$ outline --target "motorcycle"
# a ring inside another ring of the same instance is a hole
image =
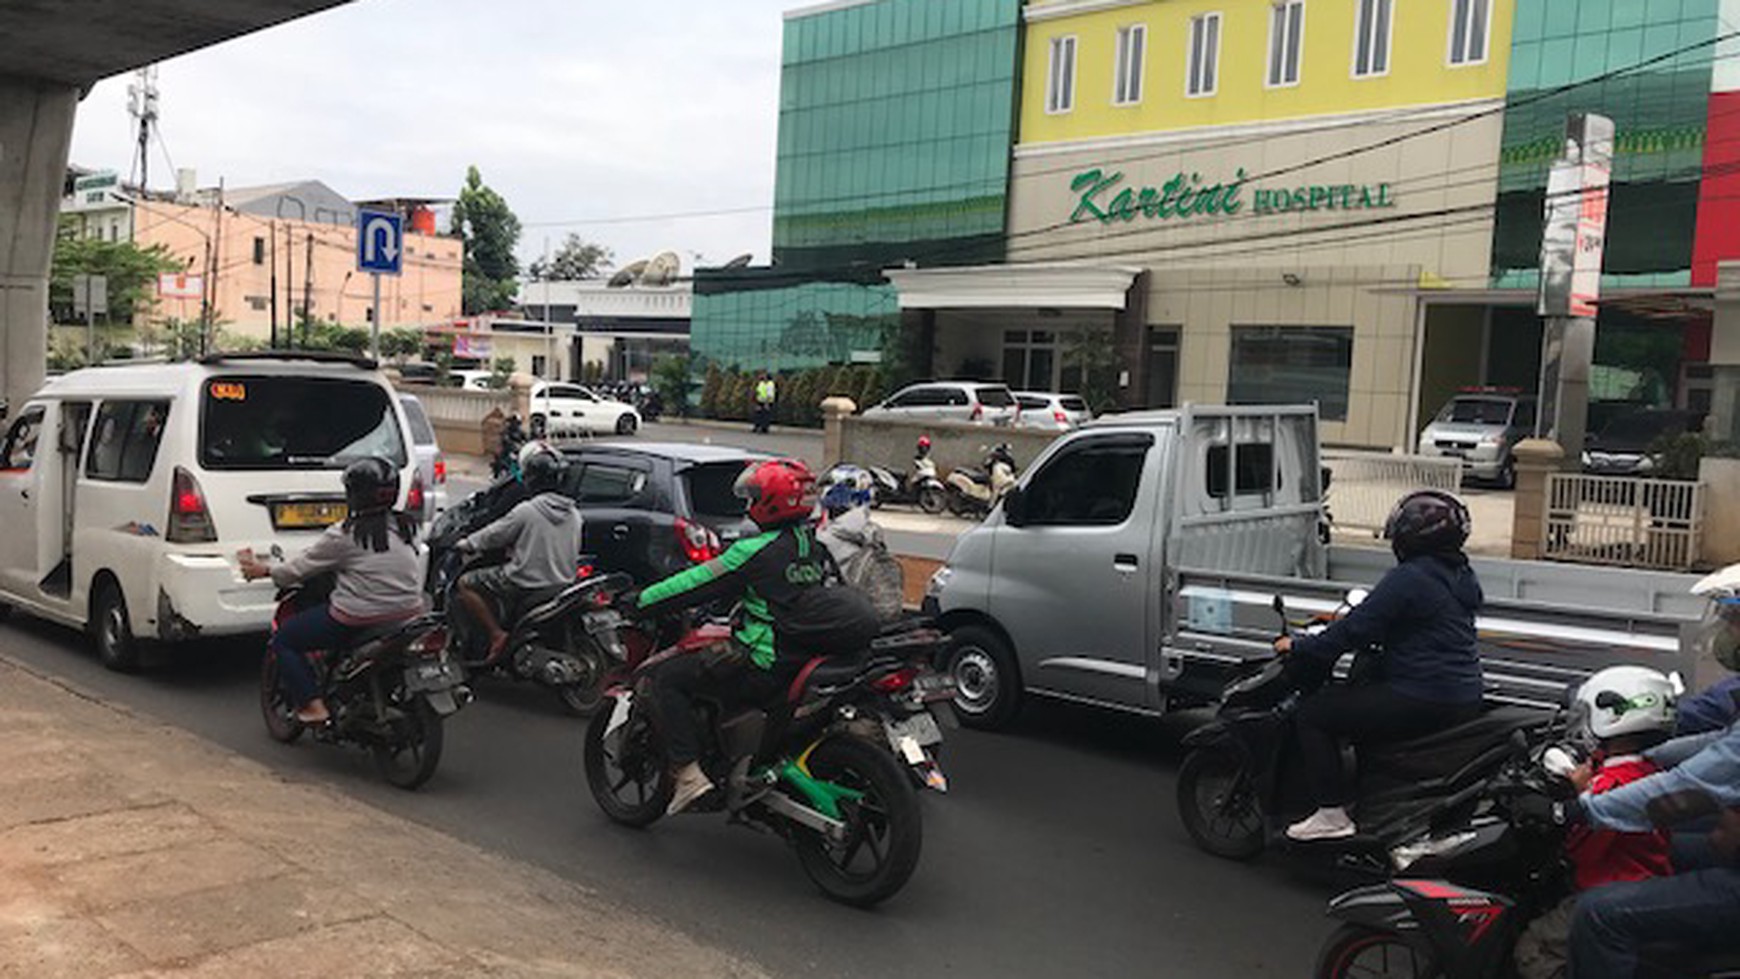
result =
[[[1315,970],[1316,979],[1346,979],[1375,975],[1403,979],[1492,979],[1513,975],[1516,944],[1528,923],[1572,894],[1572,874],[1564,855],[1564,829],[1516,817],[1513,802],[1524,795],[1562,795],[1562,789],[1545,783],[1530,748],[1518,741],[1510,761],[1480,790],[1480,813],[1462,824],[1397,845],[1389,852],[1393,876],[1387,882],[1358,887],[1331,899],[1328,915],[1342,922],[1322,946]],[[1673,949],[1652,949],[1648,965],[1660,974],[1692,979],[1740,976],[1740,952],[1729,951],[1697,955]]]
[[[510,414],[504,423],[497,452],[491,460],[491,471],[492,479],[499,479],[505,475],[518,476],[518,459],[519,451],[527,442],[527,436],[518,414]]]
[[[696,705],[705,742],[701,764],[720,789],[699,800],[688,812],[726,812],[732,822],[768,830],[791,843],[807,876],[828,898],[854,906],[870,907],[899,892],[916,868],[922,844],[922,819],[915,782],[943,792],[948,786],[935,757],[953,694],[953,680],[929,667],[943,636],[931,629],[903,627],[877,638],[861,658],[809,660],[777,704],[729,708],[717,702]],[[583,746],[587,781],[595,800],[610,819],[625,826],[644,827],[664,816],[673,790],[673,777],[650,712],[642,707],[652,666],[670,656],[687,655],[729,638],[729,625],[713,622],[690,631],[658,657],[631,654],[632,670],[606,692],[612,707],[594,715]],[[644,633],[629,646],[644,653],[655,641]]]
[[[443,721],[472,700],[461,669],[447,653],[447,633],[440,617],[433,614],[364,631],[346,647],[306,653],[333,719],[312,731],[317,742],[357,745],[369,750],[382,777],[393,786],[409,790],[418,788],[434,774],[443,750]],[[281,688],[277,657],[268,650],[262,662],[260,700],[268,735],[282,743],[294,743],[309,726],[299,721]],[[330,574],[281,591],[271,626],[273,633],[292,615],[325,601],[334,584]]]
[[[1370,745],[1360,748],[1354,806],[1361,832],[1348,839],[1302,843],[1286,839],[1283,828],[1315,808],[1304,776],[1294,719],[1305,690],[1323,682],[1372,683],[1381,665],[1381,650],[1367,649],[1356,652],[1344,679],[1304,676],[1300,665],[1275,655],[1252,661],[1224,691],[1213,721],[1189,733],[1181,743],[1190,750],[1178,773],[1177,802],[1185,828],[1196,845],[1211,854],[1240,861],[1256,857],[1274,840],[1299,849],[1330,855],[1342,864],[1382,872],[1384,852],[1399,839],[1466,817],[1471,787],[1480,785],[1508,755],[1513,734],[1537,739],[1554,722],[1552,714],[1521,707],[1489,706],[1479,717],[1440,732],[1402,742]],[[1274,604],[1286,631],[1293,630],[1281,597]],[[1326,615],[1306,629],[1320,632],[1334,617]],[[1343,611],[1363,599],[1362,591],[1349,593]]]
[[[879,507],[886,503],[901,505],[915,505],[925,513],[940,514],[946,506],[947,490],[938,476],[935,462],[927,456],[913,459],[912,471],[904,475],[898,475],[888,468],[873,465],[866,467],[875,482],[873,505]]]
[[[956,469],[947,477],[945,506],[954,515],[984,519],[1016,481],[1016,464],[1009,446],[1001,444],[990,450],[982,468]]]
[[[590,716],[600,704],[606,677],[626,660],[626,650],[619,633],[622,617],[610,607],[611,595],[630,585],[627,575],[596,575],[592,558],[583,555],[574,582],[527,596],[518,616],[506,623],[510,637],[500,657],[491,664],[481,637],[473,637],[465,616],[451,614],[458,604],[455,592],[462,573],[484,562],[470,561],[455,547],[442,556],[436,584],[444,598],[440,606],[447,611],[454,631],[454,647],[465,669],[473,674],[498,673],[516,680],[535,682],[552,689],[567,712],[578,717]]]

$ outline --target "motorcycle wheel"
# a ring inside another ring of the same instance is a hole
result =
[[[407,702],[394,698],[392,702],[399,704],[404,712],[404,717],[394,725],[394,744],[374,743],[370,747],[377,769],[388,783],[402,789],[413,790],[425,783],[435,772],[442,753],[444,736],[442,719],[422,697],[415,697]]]
[[[554,690],[563,707],[570,715],[578,717],[589,717],[597,710],[604,697],[603,688],[607,667],[602,650],[587,635],[570,636],[567,653],[586,668],[587,677],[580,682],[556,686]]]
[[[294,709],[283,692],[279,680],[279,671],[276,656],[269,652],[262,659],[260,687],[260,701],[267,732],[272,739],[281,743],[289,744],[299,739],[305,729],[304,725],[296,719]]]
[[[630,718],[614,748],[606,746],[606,735],[613,709],[596,711],[588,727],[583,753],[588,785],[597,804],[612,821],[634,828],[643,828],[663,817],[674,787],[666,764],[664,751],[650,723],[640,718]],[[615,702],[612,698],[606,707],[613,708]]]
[[[920,488],[917,497],[917,503],[920,509],[927,514],[936,515],[942,513],[946,504],[943,491],[933,486]]]
[[[1343,924],[1332,934],[1320,953],[1315,972],[1316,979],[1439,979],[1442,975],[1427,953],[1394,933],[1353,924]]]
[[[1177,804],[1187,832],[1198,847],[1214,855],[1234,860],[1249,860],[1263,851],[1265,843],[1264,816],[1251,786],[1240,784],[1248,781],[1237,758],[1225,749],[1196,749],[1184,761],[1177,778]]]
[[[887,750],[852,737],[835,736],[821,743],[810,755],[808,766],[813,776],[863,792],[861,800],[841,800],[840,808],[848,827],[848,840],[838,845],[811,831],[800,831],[794,839],[801,865],[812,881],[831,899],[857,907],[871,907],[896,893],[905,885],[916,868],[922,846],[922,815],[915,788]]]

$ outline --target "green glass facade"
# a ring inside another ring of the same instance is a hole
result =
[[[1613,118],[1617,130],[1603,282],[1610,286],[1680,286],[1689,282],[1706,134],[1714,38],[1719,34],[1718,0],[1517,0],[1499,175],[1499,197],[1493,248],[1493,277],[1495,286],[1533,288],[1538,280],[1540,238],[1547,173],[1562,147],[1567,114],[1579,110]]]
[[[774,264],[790,269],[883,266],[911,258],[926,264],[963,264],[1001,258],[1017,92],[1020,0],[879,0],[790,18],[785,23],[773,236]]]
[[[878,362],[889,332],[899,325],[898,300],[892,285],[827,281],[798,282],[769,270],[750,270],[740,273],[698,271],[693,302],[690,350],[693,373],[699,376],[711,365],[726,369],[783,372],[834,364]]]

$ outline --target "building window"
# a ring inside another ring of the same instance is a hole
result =
[[[265,262],[266,246],[265,238],[256,236],[253,240],[253,264],[262,266]]]
[[[252,311],[263,311],[267,309],[268,305],[268,297],[262,296],[247,296],[246,301]]]
[[[1304,6],[1304,0],[1283,0],[1273,5],[1271,16],[1267,85],[1271,87],[1283,87],[1299,84]]]
[[[1058,351],[1058,337],[1055,332],[1042,330],[1006,330],[1004,336],[1003,367],[1002,379],[1011,387],[1019,390],[1054,391],[1054,375]]]
[[[1131,105],[1141,102],[1144,64],[1146,25],[1132,25],[1119,29],[1117,36],[1113,103],[1117,105]]]
[[[1218,70],[1218,53],[1221,17],[1220,13],[1209,13],[1192,18],[1191,23],[1187,78],[1187,95],[1194,97],[1213,95],[1216,91]]]
[[[1327,421],[1346,421],[1354,328],[1350,327],[1286,326],[1236,326],[1231,327],[1231,353],[1228,383],[1229,404],[1275,404],[1318,403],[1320,417]]]
[[[546,376],[546,371],[547,361],[545,355],[533,355],[531,359],[532,376],[541,378]]]
[[[1485,62],[1489,45],[1490,0],[1453,0],[1451,7],[1450,42],[1449,62],[1453,65],[1473,65]]]
[[[1076,36],[1063,36],[1051,39],[1049,51],[1049,63],[1046,106],[1048,113],[1065,113],[1072,110],[1074,93]]]
[[[1358,0],[1356,23],[1354,77],[1372,77],[1387,74],[1389,67],[1390,43],[1392,20],[1392,0]]]

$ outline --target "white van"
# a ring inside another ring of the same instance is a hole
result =
[[[52,380],[14,415],[0,452],[0,604],[89,631],[105,665],[127,671],[139,665],[137,637],[168,641],[264,631],[275,608],[271,581],[243,582],[233,557],[240,548],[294,555],[346,514],[340,471],[356,457],[381,455],[405,472],[402,504],[416,513],[425,489],[415,474],[401,402],[370,361],[326,354],[219,354],[199,362],[88,368]]]

